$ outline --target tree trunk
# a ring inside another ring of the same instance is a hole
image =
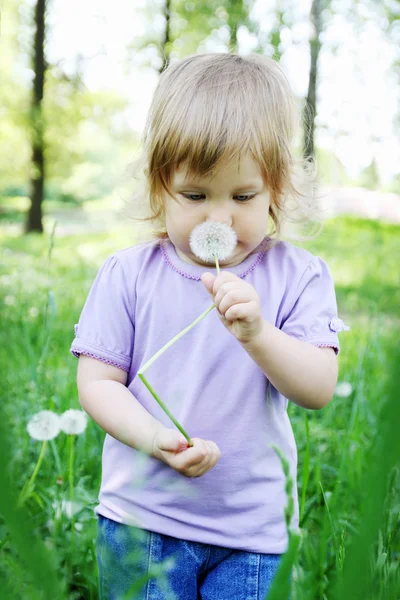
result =
[[[239,24],[238,19],[238,15],[241,3],[242,4],[241,0],[232,0],[229,2],[228,15],[228,24],[230,32],[229,51],[235,54],[238,50],[238,46],[237,33]]]
[[[228,24],[230,32],[229,51],[233,53],[238,53],[238,43],[237,34],[239,26],[246,23],[245,22],[247,15],[246,8],[244,4],[243,0],[231,0],[227,8],[228,14]]]
[[[316,91],[318,75],[318,59],[321,47],[320,36],[322,29],[322,0],[313,0],[311,9],[310,18],[313,28],[313,33],[310,38],[310,48],[311,60],[310,69],[308,90],[306,102],[304,109],[304,124],[305,122],[303,145],[303,154],[304,158],[313,158],[315,153],[314,146],[315,119],[316,113]]]
[[[166,22],[165,26],[164,37],[161,43],[162,55],[163,63],[159,70],[160,74],[166,69],[169,63],[170,59],[170,54],[171,32],[170,26],[171,4],[171,0],[165,0],[164,10],[164,14]]]
[[[281,31],[284,26],[284,11],[280,8],[281,4],[279,2],[279,8],[275,11],[276,15],[277,23],[271,31],[269,39],[270,44],[273,46],[274,50],[273,58],[280,63],[281,57]]]
[[[42,217],[42,206],[44,190],[45,171],[44,150],[44,128],[42,110],[42,106],[46,68],[47,67],[44,55],[45,27],[45,20],[46,0],[37,0],[35,11],[35,21],[36,29],[35,33],[33,67],[34,75],[31,111],[32,133],[32,158],[30,188],[30,195],[31,205],[27,215],[25,226],[25,232],[29,232],[34,231],[43,232]]]

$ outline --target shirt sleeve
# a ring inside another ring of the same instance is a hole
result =
[[[95,278],[80,316],[79,322],[75,327],[75,337],[70,350],[73,355],[77,357],[83,354],[120,368],[129,372],[132,358],[134,341],[134,307],[135,293],[134,289],[129,291],[123,268],[117,257],[111,255],[105,262]]]
[[[292,297],[288,314],[283,319],[280,329],[289,335],[316,346],[334,348],[336,354],[340,352],[340,347],[337,332],[348,327],[337,325],[342,322],[337,315],[337,304],[333,281],[328,267],[324,260],[319,257],[313,257],[302,276]]]

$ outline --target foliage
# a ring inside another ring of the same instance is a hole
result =
[[[49,65],[45,85],[43,116],[46,125],[45,130],[46,184],[45,196],[59,199],[80,201],[101,196],[110,192],[116,185],[136,141],[128,125],[126,114],[128,100],[119,93],[105,90],[93,92],[84,85],[79,70],[73,75],[67,75],[60,65]],[[26,194],[31,160],[30,140],[32,135],[29,115],[32,73],[30,69],[32,7],[25,2],[19,4],[14,0],[10,0],[4,7],[5,13],[4,18],[9,25],[6,36],[2,43],[2,85],[0,89],[0,145],[7,150],[2,156],[0,164],[0,191],[4,196],[17,191]]]
[[[180,58],[200,51],[204,51],[207,46],[207,39],[211,37],[220,39],[221,43],[225,44],[227,50],[231,43],[231,49],[235,51],[235,44],[231,34],[234,29],[240,27],[245,27],[250,31],[255,31],[257,27],[255,22],[250,19],[249,12],[254,0],[245,1],[241,0],[212,0],[208,2],[195,2],[184,0],[175,0],[171,5],[171,38],[169,52],[172,58]],[[146,34],[140,39],[136,40],[132,47],[133,52],[155,49],[158,55],[162,50],[158,28],[153,26],[157,21],[154,14],[154,7],[145,6],[143,13],[149,25],[146,29]],[[143,55],[144,64],[158,66],[158,61],[154,62],[154,56],[147,51],[148,60],[146,60],[146,51]]]

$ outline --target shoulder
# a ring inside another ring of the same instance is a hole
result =
[[[160,259],[160,240],[156,239],[147,242],[143,242],[115,252],[107,257],[105,264],[107,264],[118,267],[123,271],[126,277],[130,279],[133,275],[138,273],[143,268],[149,268],[151,264]]]
[[[154,240],[146,241],[115,252],[110,256],[121,262],[121,264],[125,264],[134,261],[140,261],[155,254],[159,253],[160,244],[160,240],[156,239]]]
[[[314,255],[306,250],[286,241],[277,241],[268,249],[265,255],[265,261],[270,269],[277,269],[281,274],[285,274],[292,278],[296,276],[302,276],[306,270],[310,269],[320,261],[325,262],[319,257]]]
[[[268,249],[264,258],[266,267],[270,278],[274,280],[284,296],[290,303],[295,301],[303,292],[308,286],[327,289],[333,287],[333,279],[327,263],[321,257],[314,255],[309,251],[285,241],[278,241],[273,246]]]

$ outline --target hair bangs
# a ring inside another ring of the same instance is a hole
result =
[[[186,95],[182,100],[179,117],[171,114],[168,129],[164,134],[159,128],[156,135],[160,139],[155,143],[150,162],[150,171],[154,179],[159,179],[163,187],[167,192],[171,174],[173,169],[185,165],[187,169],[194,177],[199,176],[212,175],[222,163],[239,157],[243,153],[251,151],[252,142],[251,127],[249,127],[250,111],[243,110],[237,102],[233,102],[230,94],[220,88],[215,89],[211,86],[200,93],[196,93],[190,96]]]
[[[294,136],[299,124],[295,99],[285,76],[275,61],[265,56],[256,55],[212,54],[195,55],[169,65],[161,75],[147,119],[144,135],[144,169],[150,213],[149,220],[160,225],[157,231],[158,235],[166,235],[164,219],[165,193],[171,195],[170,180],[174,169],[184,165],[192,177],[212,176],[222,163],[240,159],[241,155],[249,153],[259,166],[263,179],[271,194],[270,213],[278,234],[281,222],[293,219],[288,198],[293,199],[295,207],[307,218],[318,213],[314,197],[315,173],[311,170],[312,161],[295,159],[291,148]]]

